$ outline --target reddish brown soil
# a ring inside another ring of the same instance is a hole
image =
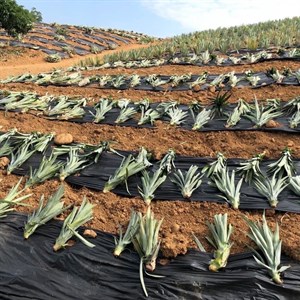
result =
[[[29,63],[34,63],[34,61],[42,54],[38,51],[30,49],[26,49],[22,47],[2,47],[4,48],[0,48],[0,67],[1,73],[2,75],[3,67],[6,66],[11,66],[13,61],[16,66],[19,65],[23,65],[25,60]]]
[[[183,104],[188,104],[195,100],[200,101],[204,104],[206,104],[210,101],[209,99],[214,97],[219,93],[207,90],[198,92],[188,91],[158,92],[127,90],[120,91],[111,89],[104,89],[88,87],[79,87],[73,86],[67,87],[45,86],[38,86],[32,83],[27,83],[23,84],[19,83],[12,83],[8,84],[0,84],[0,90],[25,91],[31,91],[36,92],[42,95],[46,94],[59,95],[63,94],[68,96],[91,97],[96,101],[102,98],[112,97],[115,99],[127,98],[133,100],[139,100],[146,98],[153,102],[158,102],[174,100],[180,101]],[[286,101],[299,96],[299,87],[295,86],[286,86],[272,85],[256,89],[246,88],[235,88],[230,91],[232,95],[228,102],[237,102],[238,99],[241,98],[249,102],[253,102],[255,97],[258,99],[271,99],[278,98]]]
[[[1,70],[0,75],[0,79],[3,79],[13,75],[19,75],[28,72],[34,74],[53,71],[54,68],[66,68],[78,64],[80,60],[85,59],[89,57],[102,57],[107,54],[115,52],[121,50],[119,48],[115,50],[110,50],[104,51],[100,54],[93,54],[84,56],[84,57],[76,55],[72,58],[64,59],[59,62],[55,63],[48,63],[44,60],[47,55],[41,51],[35,50],[27,50],[31,53],[38,54],[32,59],[25,55],[21,57],[10,59],[5,62],[0,62],[0,66]],[[146,45],[134,44],[131,44],[123,46],[122,47],[123,50],[129,50],[135,48],[146,47]]]
[[[81,124],[68,122],[48,120],[28,114],[6,113],[2,111],[0,114],[0,122],[1,130],[4,131],[14,127],[23,132],[38,131],[45,133],[49,132],[64,133],[71,133],[74,137],[75,142],[79,142],[95,144],[102,140],[107,140],[117,142],[113,145],[116,149],[131,150],[136,150],[143,146],[154,152],[156,157],[159,158],[171,148],[175,150],[178,155],[195,156],[215,156],[216,152],[220,151],[228,157],[234,157],[249,158],[258,153],[265,151],[268,158],[275,158],[279,157],[281,152],[288,144],[293,150],[294,157],[300,157],[300,136],[297,134],[257,132],[231,132],[227,131],[223,132],[194,132],[174,127],[162,122],[157,122],[155,127],[151,129],[145,128],[136,128],[95,124],[89,123]]]
[[[234,227],[234,232],[232,238],[234,245],[232,249],[232,253],[237,253],[248,250],[246,244],[250,245],[250,241],[246,234],[248,230],[243,218],[245,216],[253,220],[259,220],[263,212],[259,211],[249,212],[234,210],[225,205],[204,202],[200,203],[193,202],[173,201],[153,201],[151,205],[153,211],[158,219],[164,219],[161,231],[161,236],[162,242],[161,249],[165,257],[173,257],[179,254],[185,254],[188,249],[196,246],[193,240],[192,233],[194,233],[203,243],[208,252],[213,250],[206,241],[205,238],[209,233],[206,224],[207,221],[212,222],[214,214],[223,213],[228,213],[229,221]],[[77,189],[72,188],[68,185],[64,184],[65,189],[64,200],[66,204],[80,205],[84,195],[95,205],[94,210],[94,219],[86,226],[113,233],[118,233],[119,223],[125,229],[132,209],[139,211],[145,212],[147,208],[143,201],[139,198],[133,198],[119,197],[112,193],[104,194],[101,192],[96,192],[85,188]],[[270,211],[270,216],[267,218],[269,223],[273,225],[278,221],[281,226],[281,236],[283,240],[283,251],[296,259],[300,259],[299,245],[300,241],[298,225],[300,221],[300,214],[284,214],[278,213],[274,214]],[[21,206],[16,209],[19,211],[29,213],[36,208],[41,195],[44,194],[46,199],[59,187],[60,183],[54,179],[26,191],[33,194],[30,199],[25,202],[31,206]],[[18,182],[19,178],[12,175],[6,176],[2,171],[0,174],[1,184],[0,197],[4,196],[10,188]]]
[[[173,148],[178,154],[197,156],[215,156],[216,151],[221,151],[228,157],[238,157],[247,158],[265,150],[268,158],[274,158],[279,156],[282,149],[288,145],[294,150],[294,156],[300,159],[300,137],[296,134],[271,133],[263,132],[224,132],[206,133],[187,131],[158,122],[154,129],[139,129],[90,124],[76,124],[68,122],[50,121],[31,115],[0,112],[0,119],[1,131],[14,127],[24,132],[35,131],[47,132],[54,131],[58,133],[68,132],[72,134],[76,142],[96,143],[102,140],[112,140],[118,142],[113,146],[118,149],[135,150],[143,146],[154,152],[156,157],[163,155],[169,148]],[[242,219],[243,215],[256,220],[261,218],[262,211],[235,211],[224,205],[213,203],[198,203],[178,201],[158,201],[152,202],[152,208],[157,218],[164,218],[161,233],[163,254],[167,257],[172,257],[186,252],[188,247],[195,247],[192,236],[192,232],[198,236],[208,250],[212,250],[205,241],[205,237],[208,233],[206,221],[212,221],[214,214],[228,212],[230,221],[235,227],[233,237],[234,245],[231,251],[235,253],[247,250],[246,245],[250,243],[246,235],[247,227]],[[140,198],[131,198],[119,197],[112,193],[105,194],[86,189],[76,189],[64,184],[66,189],[65,196],[66,203],[80,204],[84,195],[95,205],[94,212],[94,219],[89,225],[94,228],[115,233],[119,223],[125,226],[128,220],[132,208],[141,211],[146,211],[146,206]],[[80,95],[86,97],[106,97],[110,95],[117,98],[125,97],[137,100],[147,96],[154,101],[160,101],[172,99],[179,99],[183,102],[188,103],[195,99],[207,102],[208,98],[216,94],[212,92],[180,92],[164,93],[128,91],[119,92],[110,90],[103,90],[91,88],[39,87],[32,84],[9,84],[0,86],[1,89],[22,90],[33,90],[43,94],[47,92],[54,94]],[[300,241],[299,230],[300,214],[285,213],[285,214],[268,212],[268,220],[273,226],[276,221],[281,225],[281,236],[283,240],[283,251],[295,258],[300,260],[300,252],[299,247]],[[240,97],[250,101],[255,96],[259,98],[280,98],[286,100],[299,95],[300,87],[281,87],[276,85],[255,90],[246,88],[233,90],[232,101],[236,101]],[[36,207],[41,194],[45,194],[46,198],[60,185],[56,180],[51,180],[45,183],[32,188],[33,194],[29,201],[31,207],[18,207],[19,211],[29,212]],[[1,183],[0,198],[4,196],[13,185],[17,182],[18,178],[12,175],[8,176],[1,172],[0,177]],[[155,71],[150,69],[140,70],[146,74],[154,73],[173,74],[180,74],[188,72],[185,68],[171,66],[160,68]],[[33,73],[49,70],[49,64],[40,62],[36,65],[25,65],[25,69]],[[256,70],[264,70],[269,67],[274,66],[281,69],[289,63],[276,63],[255,65]],[[14,75],[21,71],[22,67],[5,68],[6,75]],[[205,68],[211,73],[219,73],[226,72],[224,68]],[[240,67],[239,71],[255,68],[252,66]],[[196,71],[193,66],[193,73],[200,73],[201,67]],[[113,71],[121,73],[126,71],[118,69]],[[288,66],[294,69],[298,67],[293,64]],[[69,65],[75,62],[69,59]],[[229,70],[239,70],[235,67]],[[4,77],[1,69],[1,76]]]
[[[10,60],[15,57],[25,55],[27,54],[29,49],[25,49],[20,47],[13,47],[1,46],[0,49],[0,61],[3,62]]]

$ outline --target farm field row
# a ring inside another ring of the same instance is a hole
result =
[[[171,266],[173,261],[184,259],[190,248],[197,249],[199,245],[193,235],[198,237],[206,250],[211,253],[215,250],[205,238],[211,235],[206,221],[212,222],[217,214],[228,214],[228,221],[234,228],[231,238],[233,244],[230,248],[231,254],[246,253],[249,249],[247,245],[256,247],[249,236],[249,223],[245,222],[245,218],[252,221],[262,220],[263,210],[255,207],[244,209],[243,205],[251,198],[247,198],[255,184],[247,186],[244,181],[241,190],[241,209],[234,209],[228,203],[221,202],[220,194],[210,190],[198,192],[196,202],[192,197],[185,199],[183,193],[170,186],[176,167],[169,161],[167,162],[173,172],[166,174],[166,167],[160,175],[166,176],[166,181],[165,190],[157,192],[158,195],[172,195],[168,197],[155,197],[148,206],[143,199],[141,190],[136,187],[135,182],[141,185],[146,177],[145,172],[135,172],[130,182],[128,167],[120,183],[120,190],[101,190],[104,181],[108,182],[118,171],[117,167],[112,173],[111,166],[105,165],[102,170],[95,160],[90,166],[96,166],[85,173],[79,167],[73,175],[59,180],[58,173],[50,179],[32,186],[26,185],[30,169],[31,173],[44,156],[49,156],[54,147],[52,143],[47,152],[35,153],[37,160],[28,160],[30,165],[18,166],[14,173],[24,175],[20,188],[27,188],[21,193],[32,193],[32,197],[23,201],[31,206],[16,206],[17,212],[29,214],[38,207],[42,194],[47,200],[62,183],[65,190],[64,197],[65,205],[71,206],[59,216],[58,220],[63,220],[70,214],[72,206],[80,206],[85,196],[93,206],[93,219],[85,224],[88,228],[119,235],[120,225],[124,232],[133,210],[144,214],[150,206],[157,220],[163,219],[159,235],[161,242],[158,264],[163,270],[163,265]],[[176,101],[188,112],[188,106],[197,102],[203,106],[194,106],[198,114],[208,105],[214,108],[212,100],[221,95],[230,95],[228,102],[232,108],[243,99],[246,107],[251,102],[253,116],[255,112],[253,103],[258,100],[257,105],[274,105],[277,114],[291,99],[295,99],[292,109],[284,122],[288,124],[293,114],[300,111],[299,101],[300,93],[300,60],[279,60],[263,61],[252,64],[217,66],[166,65],[143,68],[132,68],[118,67],[93,70],[65,70],[67,74],[74,74],[69,86],[50,85],[39,85],[34,83],[42,78],[34,78],[34,82],[0,82],[0,91],[28,91],[43,95],[79,97],[86,105],[95,105],[101,99],[120,100],[120,105],[127,103],[127,99],[132,103],[147,99],[148,104],[163,105]],[[265,122],[257,131],[210,131],[209,126],[206,132],[192,130],[196,115],[188,115],[188,128],[183,128],[180,123],[171,125],[169,121],[170,115],[162,114],[163,118],[153,122],[153,126],[142,128],[92,122],[78,123],[67,120],[50,119],[47,113],[55,106],[54,102],[43,109],[35,111],[5,111],[2,105],[0,112],[0,132],[4,133],[14,128],[22,134],[36,132],[61,136],[70,140],[57,142],[66,150],[69,144],[75,145],[79,143],[95,145],[107,140],[111,148],[120,152],[128,151],[136,153],[144,148],[153,155],[153,160],[162,160],[167,153],[174,152],[179,159],[197,161],[204,159],[211,161],[220,153],[234,162],[238,159],[250,159],[262,153],[268,164],[282,156],[287,165],[292,163],[287,157],[295,160],[295,170],[282,168],[272,177],[282,181],[281,186],[285,188],[283,200],[288,202],[297,197],[290,186],[291,179],[299,168],[300,150],[300,137],[298,131],[298,123],[294,126],[295,132],[276,132],[268,131],[269,122]],[[282,242],[282,253],[294,260],[293,264],[298,266],[300,259],[299,246],[300,242],[299,231],[300,214],[289,211],[284,212],[275,210],[268,196],[262,207],[267,208],[265,212],[268,224],[273,230],[278,223]],[[8,191],[19,182],[20,177],[14,174],[7,174],[7,166],[23,148],[20,143],[13,151],[14,155],[0,158],[0,198],[4,198]],[[146,76],[142,80],[153,87],[147,90],[124,89],[124,79],[128,88],[130,75]],[[179,82],[184,84],[185,90],[164,90],[159,80],[168,80],[169,86]],[[27,66],[29,73],[28,80],[39,72],[49,72],[42,62],[38,68]],[[5,63],[7,69],[0,76],[3,81],[10,75],[21,75],[20,69],[14,70],[9,74],[9,60]],[[90,85],[78,83],[85,77],[103,76]],[[147,169],[152,176],[161,170],[161,164],[156,161],[153,167]],[[225,119],[230,115],[221,101],[219,110],[214,110],[214,114],[226,111],[227,115],[221,115]],[[288,289],[284,285],[278,286],[279,294],[289,290],[290,274],[287,279]],[[116,157],[111,165],[122,165],[119,153],[109,158]],[[238,164],[232,163],[224,172],[230,171],[234,175]],[[72,248],[66,247],[65,252],[81,246],[80,237]],[[217,169],[211,178],[215,182],[221,173]],[[198,76],[206,78],[206,74],[215,74],[205,83]],[[226,273],[226,268],[211,275],[216,277]],[[188,37],[183,37],[183,44],[177,39],[178,50],[182,47]],[[99,87],[99,81],[110,81],[104,88]],[[86,153],[81,149],[74,154],[77,158]],[[209,183],[207,178],[202,178],[203,190]],[[198,198],[204,196],[206,191],[209,195],[209,202]],[[3,151],[12,145],[2,143],[0,149]],[[259,74],[266,81],[257,86]],[[63,157],[61,161],[72,162],[70,149],[69,158]],[[134,117],[135,122],[141,119],[141,110]],[[141,259],[142,270],[150,267]],[[96,180],[98,175],[100,179],[96,183],[84,184],[90,180]],[[149,76],[152,74],[171,76],[173,78]],[[258,179],[266,183],[265,174],[265,164],[263,176]],[[67,67],[66,59],[59,67]],[[267,276],[268,284],[276,285]],[[233,185],[238,186],[239,174]],[[290,47],[298,47],[293,40]],[[69,59],[69,67],[76,62]],[[264,275],[268,276],[267,270],[262,268]],[[203,82],[206,89],[198,88]],[[197,165],[200,173],[204,166]],[[220,81],[212,83],[219,75]],[[283,177],[292,170],[293,174]],[[22,219],[22,216],[16,216],[16,220]],[[131,160],[137,163],[138,157]],[[182,170],[187,171],[188,167],[184,166]],[[294,208],[299,204],[291,203]],[[277,105],[277,100],[281,100],[281,104]],[[145,294],[145,289],[138,287]],[[62,100],[55,104],[63,104]],[[123,109],[119,105],[118,112]],[[235,78],[237,73],[241,78]],[[161,85],[161,90],[155,88]],[[300,292],[295,287],[295,293]],[[241,85],[236,84],[239,79]],[[194,85],[194,80],[199,83]],[[254,126],[253,121],[249,126]],[[148,161],[143,159],[143,164]]]
[[[225,132],[194,132],[172,127],[171,126],[157,121],[156,127],[151,129],[146,128],[119,127],[107,125],[97,125],[90,123],[81,124],[61,121],[54,121],[45,119],[28,114],[13,113],[1,111],[0,114],[1,118],[0,122],[1,130],[6,131],[12,128],[11,124],[21,132],[31,132],[33,126],[38,131],[42,133],[56,132],[57,134],[66,133],[70,133],[76,142],[97,144],[101,140],[106,140],[113,141],[119,149],[134,151],[143,146],[157,154],[154,156],[158,158],[170,148],[174,149],[179,155],[194,156],[206,156],[213,157],[216,152],[222,152],[228,157],[250,158],[253,154],[266,151],[266,157],[271,158],[278,157],[282,149],[287,146],[293,148],[293,154],[296,158],[300,158],[300,138],[297,133],[259,132],[247,132],[243,131]],[[67,124],[67,131],[65,127]]]
[[[212,219],[215,214],[227,213],[230,222],[236,229],[232,238],[234,242],[232,253],[239,253],[247,251],[246,245],[250,244],[250,240],[245,234],[247,231],[247,226],[242,217],[246,216],[252,220],[259,220],[261,217],[261,211],[254,211],[250,213],[243,211],[236,211],[229,208],[227,204],[200,202],[168,201],[153,201],[151,204],[152,210],[157,218],[164,218],[162,229],[162,244],[161,248],[163,256],[170,258],[186,253],[188,249],[196,247],[192,234],[193,233],[200,237],[209,235],[205,220]],[[73,204],[80,205],[85,195],[94,205],[94,219],[85,225],[93,228],[112,233],[117,234],[119,229],[118,224],[126,227],[132,209],[140,211],[144,211],[147,206],[139,197],[132,198],[118,196],[113,193],[104,194],[86,188],[76,189],[64,183],[65,191],[64,197],[66,205]],[[297,224],[300,219],[299,214],[291,213],[277,213],[268,215],[268,222],[273,225],[278,221],[281,227],[281,236],[283,240],[283,249],[284,253],[298,260],[300,259],[298,248],[299,238]],[[19,206],[18,211],[28,213],[37,207],[41,195],[44,194],[47,200],[59,186],[60,182],[56,180],[50,180],[29,190],[34,193],[26,203],[30,204],[31,208]],[[11,188],[19,181],[20,177],[13,175],[6,176],[2,170],[1,175],[1,180],[3,188],[0,194],[2,198],[7,192]],[[209,251],[213,250],[208,243],[204,243],[205,247]]]

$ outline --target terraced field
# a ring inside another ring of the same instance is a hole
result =
[[[15,128],[21,135],[15,132],[11,134],[10,150],[17,156],[21,143],[13,141],[32,132],[39,132],[41,137],[55,132],[49,139],[49,149],[42,156],[51,157],[55,143],[60,150],[67,144],[71,146],[58,159],[63,162],[70,161],[72,151],[83,160],[81,165],[68,174],[62,183],[65,189],[64,200],[66,205],[80,205],[85,196],[93,205],[93,218],[86,226],[116,235],[119,233],[119,225],[126,229],[132,209],[145,213],[148,206],[142,192],[142,172],[137,172],[114,188],[106,192],[107,182],[121,164],[123,158],[141,153],[141,149],[147,150],[147,158],[153,166],[146,167],[151,175],[161,167],[163,159],[168,159],[170,171],[166,173],[166,179],[154,193],[150,206],[157,219],[163,219],[160,231],[161,242],[158,269],[163,272],[163,265],[171,267],[190,253],[188,249],[197,247],[194,236],[198,237],[206,250],[212,254],[214,247],[204,238],[211,235],[206,221],[212,222],[216,214],[227,214],[229,223],[233,226],[231,254],[239,254],[249,251],[248,245],[255,246],[247,234],[249,228],[244,218],[254,221],[261,220],[264,209],[271,228],[275,228],[275,223],[279,223],[283,254],[292,259],[294,270],[298,270],[300,237],[298,233],[300,218],[299,189],[291,188],[291,177],[296,181],[300,170],[299,104],[300,100],[300,55],[299,40],[291,41],[292,45],[274,44],[269,47],[224,53],[218,49],[208,52],[182,54],[179,50],[172,55],[164,53],[159,58],[120,61],[118,56],[108,51],[110,43],[118,44],[120,50],[143,51],[137,41],[142,35],[130,36],[96,31],[92,38],[86,31],[73,27],[59,26],[69,32],[67,40],[70,45],[84,49],[84,55],[90,52],[88,44],[79,41],[99,42],[103,52],[95,64],[95,55],[79,64],[78,59],[65,60],[60,70],[50,71],[49,64],[40,62],[38,68],[27,66],[29,73],[21,74],[22,67],[11,70],[11,78],[7,79],[10,64],[14,58],[8,56],[0,85],[0,128],[4,134]],[[0,137],[3,154],[0,162],[2,167],[0,197],[4,198],[8,191],[24,176],[21,185],[26,186],[32,171],[38,168],[42,160],[41,154],[34,151],[28,160],[12,169],[11,174],[7,175],[13,158],[4,151],[5,139]],[[267,181],[284,179],[283,189],[276,200],[276,205],[258,190],[255,180],[245,182],[246,173],[237,170],[246,162],[258,156],[263,176],[257,180]],[[239,209],[233,209],[234,205],[227,193],[213,185],[216,179],[209,176],[205,168],[218,161],[224,168],[224,174],[236,174],[235,185],[243,178],[240,194]],[[52,179],[26,187],[33,195],[24,201],[31,206],[16,206],[18,212],[28,213],[37,208],[42,193],[47,200],[60,185],[59,175],[55,173]],[[190,197],[186,197],[174,182],[174,176],[178,171],[187,172],[191,166],[196,166],[198,174],[203,174],[201,183]],[[53,26],[36,27],[24,42],[37,44],[43,52],[43,38],[48,36],[54,51],[58,51],[60,46],[54,43]],[[278,296],[291,290],[291,299],[296,299],[300,294],[296,287],[299,282],[287,270],[285,277],[287,284],[278,288]],[[147,284],[149,296],[155,299],[164,298],[158,280]],[[174,279],[166,279],[165,299],[181,299],[179,294],[172,294],[170,286],[175,282],[184,285],[175,275]],[[183,299],[201,299],[201,279],[199,291],[195,288],[194,294],[183,292]],[[260,271],[263,282],[270,286],[271,295],[276,289],[265,271]],[[289,161],[281,168],[277,164],[275,170],[269,166],[280,158]],[[66,217],[70,212],[70,208],[59,217]],[[269,299],[270,294],[265,293],[261,299]],[[218,273],[217,278],[226,272],[226,268]],[[196,272],[191,265],[188,272]],[[95,159],[95,153],[100,153],[100,158]],[[208,274],[199,267],[204,277]],[[141,288],[138,296],[144,297]],[[97,147],[87,148],[84,144]],[[68,64],[69,69],[61,69]],[[30,140],[38,139],[31,135]],[[136,296],[129,293],[128,298]]]

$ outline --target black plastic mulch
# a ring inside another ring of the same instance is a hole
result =
[[[98,191],[102,191],[109,178],[121,164],[123,157],[113,153],[103,152],[97,163],[93,163],[82,170],[78,174],[67,177],[65,182],[78,187],[86,187]],[[177,186],[171,182],[170,177],[174,175],[171,173],[163,184],[156,190],[154,199],[174,201],[172,200],[191,201],[204,201],[222,203],[226,203],[224,199],[219,196],[224,195],[216,188],[207,182],[211,181],[204,176],[200,187],[195,191],[190,199],[184,199],[181,194]],[[241,189],[240,202],[240,209],[249,210],[266,209],[270,209],[267,199],[260,195],[255,189],[244,182]],[[300,197],[295,194],[287,187],[279,194],[279,202],[276,208],[277,211],[300,213]],[[124,183],[118,186],[112,191],[117,195],[129,197],[137,196],[140,197],[138,190],[138,186],[142,187],[140,175],[133,175],[127,181],[130,194],[128,192]],[[177,169],[188,170],[191,165],[196,165],[201,169],[214,159],[177,156],[174,162]],[[42,154],[34,154],[19,168],[14,170],[13,173],[22,176],[30,174],[30,168],[33,170],[38,167],[42,159]],[[236,169],[243,160],[239,159],[227,159],[227,165],[229,170]],[[269,164],[275,160],[266,160],[261,162],[261,170],[265,172]],[[294,159],[295,166],[298,174],[300,174],[300,159]],[[148,169],[153,171],[157,169],[159,165],[159,161],[153,161],[153,166]],[[117,151],[125,157],[134,152]],[[236,174],[236,182],[240,179],[240,175]],[[67,156],[60,156],[60,159],[66,160]]]
[[[192,250],[183,256],[179,256],[164,266],[158,265],[154,274],[166,276],[158,279],[145,275],[145,282],[149,297],[144,296],[139,279],[139,257],[134,251],[128,250],[122,253],[121,258],[115,258],[112,254],[114,247],[114,240],[113,235],[97,231],[98,237],[89,241],[97,246],[91,249],[79,242],[73,246],[57,253],[53,252],[52,247],[60,231],[61,223],[53,220],[37,229],[35,233],[27,240],[23,240],[23,227],[27,216],[18,213],[14,213],[0,220],[0,245],[1,249],[0,262],[0,297],[4,300],[18,300],[23,299],[38,300],[59,299],[57,300],[140,299],[216,300],[223,299],[296,300],[300,299],[300,264],[286,257],[282,257],[282,264],[291,266],[283,275],[284,285],[278,285],[272,282],[265,269],[261,268],[254,260],[251,253],[231,255],[226,268],[215,273],[207,271],[211,255]]]

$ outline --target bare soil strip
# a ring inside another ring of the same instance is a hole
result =
[[[97,57],[102,58],[104,55],[113,53],[121,50],[128,50],[146,47],[149,45],[133,44],[128,44],[130,45],[125,45],[114,50],[110,50],[104,51],[99,54],[94,54],[83,56],[75,56],[72,58],[64,59],[59,62],[55,63],[47,63],[44,59],[47,55],[37,50],[30,50],[30,55],[37,54],[32,59],[26,55],[19,57],[15,60],[8,60],[5,62],[0,63],[0,79],[4,79],[9,76],[13,76],[20,75],[27,72],[32,74],[36,74],[46,72],[50,72],[54,69],[66,68],[77,64],[84,59]]]

